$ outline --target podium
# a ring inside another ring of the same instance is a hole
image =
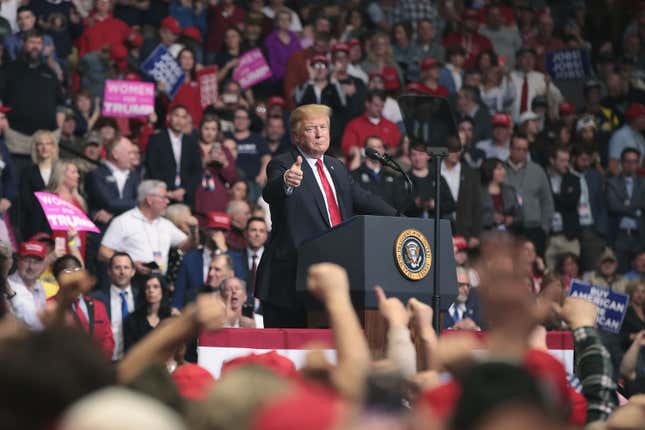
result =
[[[375,216],[355,216],[321,235],[304,242],[299,248],[296,287],[299,294],[305,294],[309,328],[320,328],[326,324],[322,304],[306,293],[307,268],[314,263],[329,262],[338,264],[347,270],[350,284],[350,296],[366,333],[371,348],[380,350],[385,338],[385,323],[378,312],[378,302],[372,287],[379,284],[389,296],[397,297],[405,303],[411,296],[431,305],[433,289],[433,272],[440,263],[440,287],[441,291],[440,310],[446,310],[457,295],[456,271],[450,222],[446,219],[440,222],[440,261],[435,261],[434,224],[434,219]]]

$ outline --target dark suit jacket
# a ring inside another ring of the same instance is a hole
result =
[[[578,206],[580,201],[581,190],[579,178],[568,172],[562,178],[560,193],[553,193],[554,207],[556,212],[559,212],[562,218],[562,225],[563,229],[562,233],[567,239],[571,240],[579,237],[581,230],[579,220]]]
[[[458,199],[456,205],[455,233],[466,238],[479,237],[482,230],[482,205],[480,187],[480,179],[479,175],[465,163],[461,163],[460,183]]]
[[[385,169],[381,169],[378,179],[373,176],[373,172],[363,163],[359,168],[351,172],[352,179],[368,191],[379,196],[390,205],[396,208],[401,208],[406,203],[407,197],[407,193],[404,187],[404,183],[400,176]]]
[[[37,191],[44,191],[46,185],[43,180],[37,165],[33,164],[24,168],[21,173],[19,191],[20,222],[23,239],[26,240],[38,232],[45,232],[52,233],[41,206],[33,193]]]
[[[179,187],[175,187],[175,179],[177,168],[171,145],[168,129],[164,129],[150,137],[146,152],[146,173],[148,178],[160,180],[166,183],[168,190],[173,190]],[[189,135],[182,135],[181,162],[179,172],[181,180],[181,185],[186,191],[184,202],[193,208],[194,200],[195,192],[201,180],[202,171],[201,158],[199,150],[199,146],[195,136]]]
[[[85,182],[85,186],[91,218],[98,211],[102,209],[111,213],[115,216],[119,215],[135,206],[137,202],[137,187],[139,186],[140,180],[135,172],[131,172],[126,181],[123,191],[123,197],[119,196],[117,185],[111,170],[107,165],[101,164],[100,166],[87,174]]]
[[[172,299],[172,306],[178,309],[180,309],[195,299],[197,294],[204,285],[204,252],[211,252],[205,248],[194,249],[185,254],[177,273],[175,281],[175,288]],[[241,263],[247,261],[245,256],[242,260],[242,255],[246,255],[246,251],[237,251],[229,250],[227,253],[233,261],[235,276],[246,281],[248,276],[248,268]]]
[[[93,293],[92,296],[97,300],[101,302],[105,307],[108,317],[111,322],[111,308],[110,291],[108,286],[108,289],[102,289]],[[139,301],[139,288],[132,285],[132,293],[134,300],[134,309],[137,309],[140,304]]]
[[[501,191],[503,207],[502,215],[509,215],[513,217],[513,228],[519,228],[522,224],[522,211],[515,188],[510,185],[502,183],[501,186]],[[482,227],[487,230],[495,227],[495,210],[493,201],[487,186],[483,186],[480,188],[482,207]]]
[[[300,152],[294,147],[289,152],[275,157],[267,167],[268,182],[263,191],[263,198],[269,203],[272,217],[272,234],[266,245],[256,276],[256,285],[255,296],[275,306],[296,309],[302,305],[301,298],[296,297],[295,287],[297,263],[297,248],[304,241],[327,231],[331,228],[322,193],[318,187],[313,171],[305,159],[302,164],[303,178],[301,185],[293,190],[291,194],[287,194],[283,179],[284,174],[296,160]],[[347,220],[357,212],[394,216],[397,212],[381,199],[365,190],[354,181],[343,164],[336,158],[325,156],[323,161],[331,176],[335,187],[342,219]]]
[[[624,175],[610,178],[607,182],[607,199],[608,209],[611,219],[611,226],[616,233],[621,218],[625,216],[631,217],[635,219],[637,223],[641,241],[641,243],[645,243],[645,179],[641,177],[634,177],[634,183],[631,200],[628,198]]]

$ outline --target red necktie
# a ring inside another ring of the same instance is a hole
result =
[[[528,84],[527,75],[525,74],[524,76],[521,93],[520,114],[526,111],[528,107]]]
[[[331,224],[332,227],[342,222],[341,214],[332,189],[324,172],[323,164],[321,159],[318,159],[316,162],[318,172],[326,197]]]

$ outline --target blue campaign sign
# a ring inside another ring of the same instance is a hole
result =
[[[172,99],[185,79],[185,75],[178,63],[164,46],[158,45],[155,49],[141,65],[140,68],[143,72],[157,81],[163,83],[166,92]]]
[[[560,50],[547,53],[546,60],[546,69],[548,74],[555,80],[565,80],[584,79],[591,74],[591,65],[588,51],[583,49],[571,49],[569,50]]]
[[[608,288],[591,285],[578,280],[573,280],[570,289],[569,295],[572,297],[581,297],[594,303],[598,306],[597,327],[605,331],[617,334],[620,330],[628,305],[628,295],[613,291]]]

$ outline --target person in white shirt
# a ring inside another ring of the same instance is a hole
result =
[[[131,257],[127,253],[121,252],[116,252],[110,259],[108,266],[107,273],[110,280],[110,288],[106,291],[101,291],[95,294],[95,298],[103,302],[110,318],[115,347],[112,357],[113,362],[119,360],[123,357],[124,349],[124,340],[123,323],[127,316],[134,312],[136,305],[135,301],[138,296],[138,289],[132,285],[132,280],[135,274],[134,263]]]
[[[534,97],[541,95],[546,98],[551,109],[557,109],[559,105],[564,99],[559,89],[550,80],[549,76],[535,70],[535,52],[529,48],[521,48],[518,52],[516,58],[516,63],[517,69],[511,72],[511,78],[512,82],[515,87],[515,99],[512,110],[512,116],[516,122],[522,113],[531,109],[531,104]]]
[[[7,297],[11,312],[31,329],[42,329],[43,325],[39,318],[38,313],[44,309],[46,302],[46,296],[44,288],[39,279],[45,268],[46,246],[40,242],[36,241],[28,241],[22,243],[19,250],[19,258],[17,264],[17,271],[8,278],[7,289]]]
[[[196,218],[191,216],[188,221],[189,229],[188,236],[180,230],[170,221],[162,217],[169,201],[167,188],[164,182],[156,180],[145,180],[139,185],[137,193],[138,206],[113,219],[103,237],[99,251],[99,259],[107,263],[115,252],[126,252],[132,257],[137,273],[144,275],[150,274],[155,267],[163,273],[167,272],[168,254],[171,246],[180,247],[184,252],[198,245],[198,222]]]

